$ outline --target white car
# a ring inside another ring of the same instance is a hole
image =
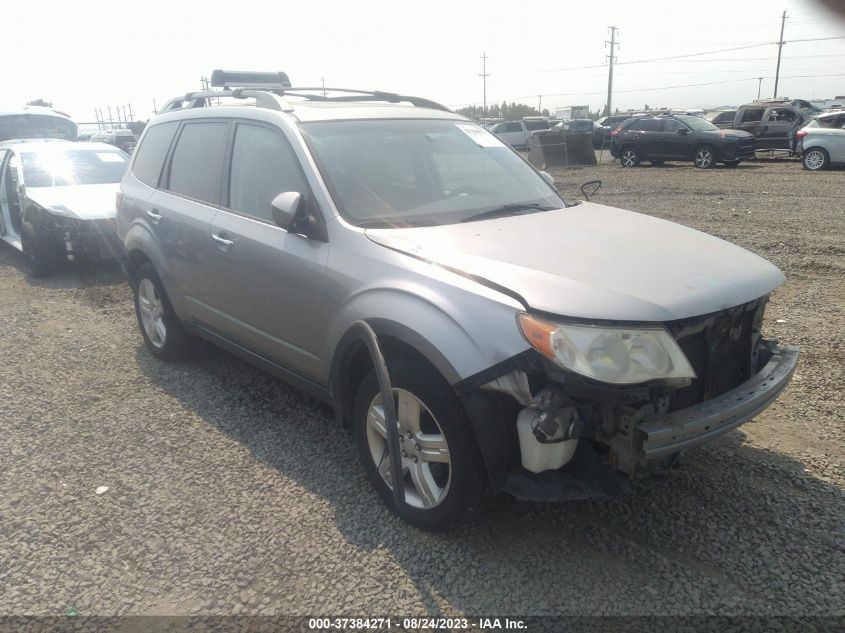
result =
[[[797,152],[803,154],[803,163],[805,170],[816,171],[828,168],[832,164],[845,164],[845,111],[833,111],[820,114],[807,125],[796,133],[797,147]]]
[[[115,235],[116,197],[121,180],[128,164],[127,154],[112,146],[101,143],[81,143],[59,140],[18,140],[0,143],[0,238],[22,252],[33,276],[43,276],[55,271],[61,263],[82,257],[91,260],[113,259],[122,255],[122,245]]]
[[[504,142],[509,145],[516,148],[525,147],[529,146],[529,138],[532,132],[540,130],[550,130],[550,122],[545,119],[528,119],[520,121],[508,121],[497,124],[490,130],[495,134]]]

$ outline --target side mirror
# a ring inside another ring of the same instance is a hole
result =
[[[601,180],[596,180],[592,181],[589,181],[581,185],[581,191],[584,196],[586,200],[588,200],[595,195],[597,191],[601,188],[602,184]]]
[[[554,187],[555,185],[555,181],[553,176],[547,172],[545,171],[539,171],[539,173],[543,178],[549,184]]]
[[[280,193],[273,199],[271,203],[273,221],[280,227],[286,230],[290,229],[296,217],[303,202],[303,196],[298,192],[291,191]]]
[[[682,135],[687,135],[688,133],[688,129],[684,127],[682,127],[677,130],[677,134]]]

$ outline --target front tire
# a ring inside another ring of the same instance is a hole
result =
[[[133,284],[135,308],[138,324],[148,350],[156,357],[163,360],[173,360],[183,356],[187,348],[189,339],[172,307],[159,277],[151,264],[146,263],[139,266],[133,277]]]
[[[640,162],[640,157],[638,151],[633,147],[630,146],[623,148],[620,154],[620,162],[622,167],[629,168],[638,166]]]
[[[825,150],[821,148],[813,148],[805,151],[802,161],[804,169],[811,171],[820,171],[826,169],[829,165],[829,156]]]
[[[40,236],[36,228],[31,223],[26,223],[22,226],[21,235],[21,243],[23,256],[32,276],[37,277],[47,276],[55,272],[58,266],[58,258],[56,250]]]
[[[694,163],[697,168],[702,169],[709,169],[715,166],[716,162],[715,154],[712,147],[704,145],[706,146],[699,147],[695,152],[694,157]]]
[[[480,455],[468,420],[449,385],[435,369],[422,363],[403,359],[388,361],[388,369],[397,409],[403,470],[402,484],[405,492],[406,506],[400,510],[395,505],[392,493],[390,461],[387,451],[387,430],[377,376],[373,369],[363,380],[356,395],[353,411],[353,430],[358,450],[365,472],[388,508],[410,524],[426,530],[443,530],[468,518],[478,507],[484,487],[484,478]]]

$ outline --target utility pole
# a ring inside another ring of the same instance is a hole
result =
[[[538,110],[539,115],[542,116],[542,95],[539,95],[539,99]]]
[[[323,96],[326,97],[325,80],[324,76],[321,76],[321,81]]]
[[[782,16],[782,22],[778,47],[778,53],[776,73],[774,85],[774,91],[773,98],[777,98],[778,94],[779,71],[780,71],[782,48],[784,44],[784,33],[785,21],[787,18],[787,12],[785,9]]]
[[[618,44],[616,40],[616,36],[618,28],[614,26],[610,26],[611,38],[609,42],[605,40],[605,45],[610,44],[610,52],[607,57],[609,64],[608,87],[607,103],[606,106],[608,116],[612,114],[612,99],[613,77],[613,70],[616,57],[616,48],[618,48]]]
[[[486,71],[486,61],[487,59],[486,52],[480,57],[483,61],[483,71],[480,75],[483,79],[483,111],[482,118],[486,118],[486,80],[489,75]]]
[[[758,83],[758,89],[757,100],[759,100],[761,95],[761,87],[762,81],[765,77],[757,77]]]

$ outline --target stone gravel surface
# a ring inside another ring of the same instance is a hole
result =
[[[19,253],[0,247],[0,614],[59,615],[72,608],[82,615],[161,614],[643,614],[845,614],[845,422],[842,415],[845,372],[845,171],[806,174],[795,161],[759,161],[705,172],[686,165],[624,169],[615,164],[555,171],[559,184],[571,194],[582,181],[599,176],[605,184],[594,200],[681,222],[743,245],[780,265],[789,280],[772,298],[765,325],[767,335],[802,346],[802,358],[793,385],[755,421],[686,456],[678,468],[634,485],[632,494],[620,500],[547,505],[520,503],[502,495],[488,499],[479,518],[454,532],[434,536],[404,525],[384,508],[362,474],[350,434],[336,427],[329,411],[309,398],[209,345],[199,345],[190,361],[170,364],[154,361],[143,347],[123,273],[115,266],[76,267],[43,281],[26,276]]]

